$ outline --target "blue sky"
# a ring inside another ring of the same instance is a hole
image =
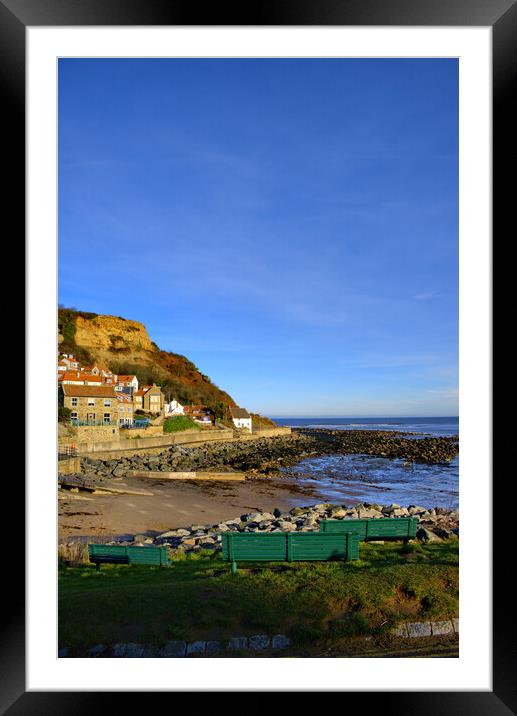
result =
[[[247,409],[274,416],[446,416],[458,414],[458,67],[455,59],[162,59],[68,59],[59,61],[59,303],[81,309],[143,321],[151,337],[161,348],[184,354]]]

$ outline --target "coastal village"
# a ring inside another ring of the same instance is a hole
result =
[[[119,429],[146,429],[151,423],[156,426],[162,424],[165,419],[176,416],[187,416],[197,425],[208,428],[216,426],[216,416],[213,410],[203,405],[184,405],[170,395],[166,396],[159,385],[140,385],[136,375],[118,375],[102,366],[95,364],[88,366],[82,365],[72,353],[61,353],[58,357],[57,367],[58,397],[61,418],[76,426],[112,426],[117,433]],[[251,433],[253,428],[251,415],[243,408],[230,406],[229,410],[235,429]]]
[[[389,501],[381,505],[381,486],[371,485],[371,499],[358,502],[353,491],[367,483],[327,475],[328,461],[360,460],[361,474],[368,459],[398,463],[409,488],[421,468],[449,464],[458,455],[458,436],[414,436],[397,431],[282,426],[261,415],[247,411],[184,356],[160,350],[142,325],[129,319],[61,309],[57,362],[58,424],[58,554],[60,569],[59,656],[124,657],[317,656],[328,643],[336,656],[352,656],[375,644],[377,657],[387,655],[386,644],[399,655],[414,653],[416,640],[420,655],[455,656],[458,642],[457,579],[459,513],[454,504],[396,503],[388,490]],[[353,567],[359,561],[373,565],[403,590],[408,578],[402,568],[409,568],[422,598],[415,601],[409,593],[394,604],[390,586],[373,609],[367,570]],[[343,614],[341,605],[359,594],[364,608]],[[119,617],[105,619],[106,604],[121,604]],[[163,568],[186,578],[161,580],[159,572]],[[206,588],[214,595],[206,620]],[[261,569],[272,569],[274,580],[262,580]],[[129,613],[134,602],[139,604],[137,615]],[[305,464],[317,466],[307,477]],[[274,614],[263,604],[276,604]],[[292,562],[286,572],[280,562]]]

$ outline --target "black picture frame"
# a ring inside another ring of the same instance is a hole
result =
[[[4,131],[4,160],[9,170],[9,180],[4,200],[4,223],[18,228],[17,234],[24,234],[25,196],[25,35],[27,26],[238,25],[449,26],[491,26],[493,35],[493,208],[494,232],[502,237],[504,229],[512,226],[510,216],[514,203],[514,182],[507,182],[515,155],[515,128],[517,124],[517,0],[328,0],[257,0],[247,3],[215,3],[202,8],[192,2],[168,0],[0,0],[0,83],[2,87]],[[517,647],[512,590],[504,587],[506,544],[511,542],[510,520],[501,522],[494,533],[493,664],[493,692],[369,692],[368,708],[382,708],[384,712],[431,714],[500,714],[517,713]],[[9,715],[98,713],[120,707],[120,694],[102,692],[27,692],[25,685],[25,646],[24,569],[22,563],[8,565],[9,589],[3,591],[7,600],[2,627],[0,682],[0,713]],[[20,504],[20,485],[13,482],[3,490],[13,490],[12,503]],[[493,505],[503,500],[501,483],[494,481]],[[132,693],[131,698],[137,708],[149,694]],[[225,693],[211,695],[211,706],[221,703]],[[241,703],[244,693],[234,705],[249,712],[250,704]],[[251,709],[259,708],[262,698],[259,694]],[[18,523],[18,541],[24,540]],[[346,705],[355,694],[349,692]]]

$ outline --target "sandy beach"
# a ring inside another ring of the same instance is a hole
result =
[[[160,532],[193,524],[209,524],[236,517],[243,513],[253,511],[269,511],[277,507],[283,511],[297,505],[311,504],[318,501],[318,492],[294,480],[283,478],[261,478],[249,480],[243,483],[206,483],[186,481],[176,482],[125,478],[111,483],[118,489],[126,487],[130,490],[152,492],[152,495],[112,494],[90,494],[82,492],[59,491],[59,541],[65,541],[72,537],[101,536]]]

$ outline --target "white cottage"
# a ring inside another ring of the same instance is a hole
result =
[[[166,416],[181,415],[185,414],[184,413],[184,406],[180,404],[177,400],[173,399],[170,403],[165,403],[164,409]]]
[[[251,434],[252,430],[252,419],[249,413],[245,409],[238,407],[230,407],[230,412],[234,425],[239,429],[248,430]]]

